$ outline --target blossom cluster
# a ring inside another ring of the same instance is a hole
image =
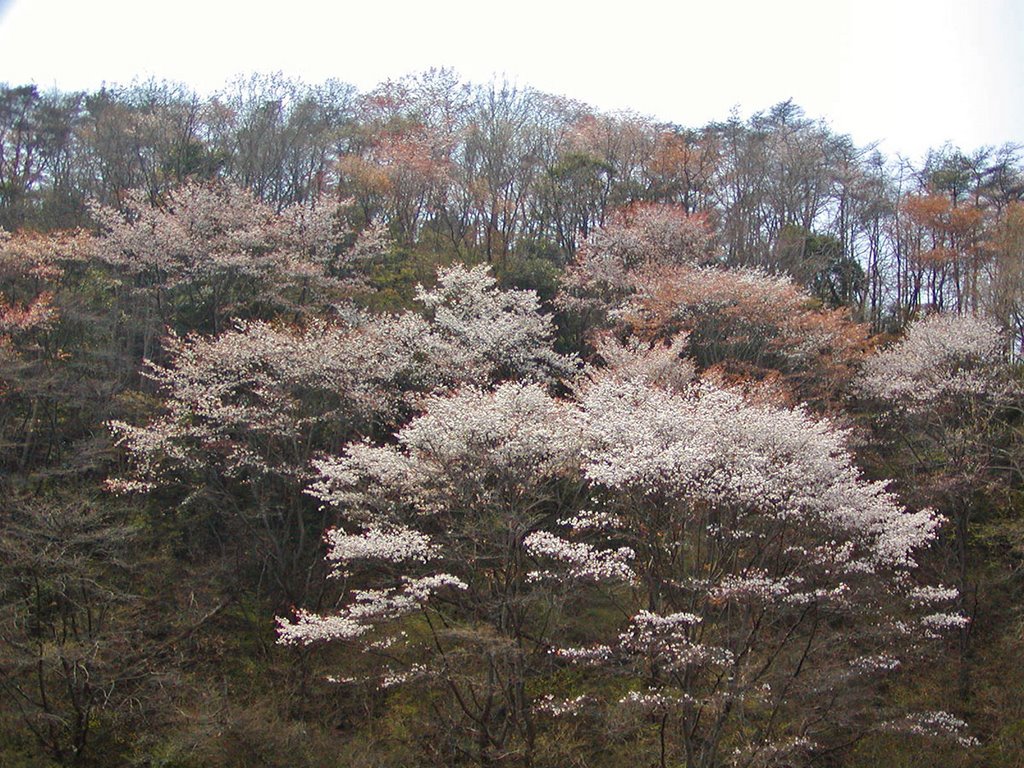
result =
[[[862,480],[844,447],[845,435],[826,421],[816,421],[802,411],[750,403],[737,393],[705,385],[695,386],[685,393],[670,393],[638,383],[599,381],[582,393],[582,406],[589,443],[585,450],[584,474],[593,482],[610,489],[671,494],[699,510],[700,503],[758,509],[778,519],[798,519],[864,542],[877,562],[908,563],[914,552],[934,536],[941,519],[929,511],[906,513],[882,484]]]
[[[534,706],[536,710],[554,717],[559,717],[579,714],[585,705],[594,701],[588,694],[582,694],[572,698],[556,699],[553,694],[547,694],[539,699]]]
[[[619,210],[610,216],[602,227],[594,231],[581,246],[574,263],[570,265],[563,279],[559,302],[563,308],[575,311],[597,310],[614,313],[624,301],[642,288],[646,272],[709,261],[713,256],[711,245],[712,233],[707,217],[688,214],[678,206],[666,204],[649,204],[637,203]]]
[[[547,380],[571,373],[575,363],[551,350],[552,328],[551,320],[540,313],[539,299],[536,292],[512,289],[500,290],[487,265],[470,268],[454,265],[439,270],[436,287],[429,289],[419,286],[415,295],[430,317],[432,332],[458,356],[449,361],[454,369],[478,368],[491,378],[520,377],[529,380]]]
[[[1002,362],[1006,343],[1000,328],[990,320],[972,315],[954,315],[937,313],[911,324],[903,338],[891,347],[866,360],[859,382],[860,393],[910,411],[919,411],[963,398],[995,397],[1005,392],[1008,384]]]
[[[703,621],[703,617],[687,612],[662,615],[647,611],[641,611],[632,618],[627,628],[618,636],[618,649],[620,654],[641,659],[648,663],[655,663],[669,670],[683,670],[690,667],[722,667],[734,662],[735,655],[727,648],[702,643],[696,640],[694,628]]]
[[[603,226],[591,235],[582,249],[586,258],[603,257],[613,259],[623,270],[633,270],[650,265],[665,266],[694,263],[709,259],[712,254],[712,231],[706,216],[690,214],[680,207],[668,204],[636,203],[612,213]]]
[[[964,747],[976,746],[978,742],[972,737],[966,735],[967,723],[949,712],[943,711],[931,711],[910,714],[899,720],[892,721],[884,725],[884,730],[913,734],[926,737],[934,737],[950,739]]]
[[[291,205],[279,211],[255,199],[250,192],[230,184],[188,182],[168,191],[157,201],[139,189],[126,195],[120,210],[93,205],[92,214],[103,232],[91,241],[91,258],[131,277],[131,292],[150,301],[160,312],[179,304],[208,314],[214,330],[219,330],[220,318],[265,316],[269,313],[298,313],[311,304],[323,306],[351,292],[366,260],[382,252],[387,243],[381,228],[371,228],[354,237],[344,221],[348,202],[325,197]]]
[[[357,590],[352,593],[351,600],[340,613],[329,615],[314,614],[302,609],[296,609],[294,620],[278,616],[278,641],[284,644],[303,645],[335,640],[354,640],[364,635],[378,624],[395,620],[419,608],[438,592],[445,590],[465,590],[469,586],[457,577],[444,573],[438,573],[425,577],[406,580],[401,586],[390,589]]]
[[[336,529],[326,532],[325,539],[329,547],[327,559],[338,564],[344,564],[355,560],[376,559],[396,563],[412,560],[425,563],[437,553],[438,547],[431,543],[430,537],[417,531],[405,527],[384,528],[372,526],[362,533],[352,534]]]
[[[629,563],[635,558],[635,552],[626,546],[611,550],[599,550],[583,542],[570,542],[552,533],[544,531],[538,531],[528,535],[524,541],[524,547],[527,553],[535,557],[546,557],[560,562],[567,566],[567,574],[570,579],[589,579],[597,581],[620,580],[629,582],[635,579],[635,574]]]

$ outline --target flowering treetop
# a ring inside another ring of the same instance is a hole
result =
[[[104,230],[92,245],[95,258],[129,275],[136,290],[162,296],[160,307],[170,298],[183,296],[182,305],[209,304],[209,329],[219,330],[226,317],[258,318],[271,314],[269,309],[295,311],[315,299],[327,301],[344,294],[361,261],[380,252],[384,246],[384,231],[371,228],[353,239],[342,215],[347,203],[319,198],[307,204],[295,204],[278,211],[254,199],[251,193],[229,184],[187,183],[173,190],[155,205],[141,190],[127,194],[122,211],[97,206],[91,211]]]
[[[431,289],[418,286],[416,298],[423,306],[430,322],[432,334],[451,348],[453,369],[466,368],[479,370],[483,379],[520,377],[532,380],[547,380],[571,374],[574,366],[572,360],[557,354],[551,348],[553,328],[550,318],[541,314],[539,298],[532,290],[500,289],[487,266],[466,267],[454,265],[438,271],[437,285]]]
[[[866,361],[860,378],[859,387],[862,393],[913,411],[958,398],[997,395],[1006,388],[1005,338],[997,325],[988,319],[971,315],[954,315],[937,313],[911,324],[902,340]]]

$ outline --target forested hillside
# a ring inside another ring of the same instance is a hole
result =
[[[366,94],[337,81],[312,86],[278,76],[242,78],[209,97],[160,81],[79,94],[0,86],[0,766],[404,766],[835,766],[1019,766],[1024,764],[1024,413],[1024,162],[1019,148],[936,148],[920,165],[859,146],[790,102],[704,126],[674,126],[499,82],[471,85],[442,69],[386,83]]]

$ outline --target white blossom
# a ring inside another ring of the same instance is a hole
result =
[[[578,715],[584,706],[592,701],[592,697],[585,694],[580,695],[570,699],[556,699],[553,694],[547,694],[536,701],[535,706],[536,710],[554,717],[560,717],[568,715]]]
[[[330,548],[327,559],[342,564],[361,559],[376,559],[396,563],[413,560],[424,563],[437,554],[438,547],[432,544],[429,536],[408,528],[398,527],[387,529],[374,526],[359,534],[350,534],[335,528],[324,535]]]
[[[278,642],[285,644],[308,644],[319,641],[355,639],[368,631],[369,626],[358,621],[348,615],[319,616],[300,609],[296,613],[296,618],[294,622],[281,617],[277,619]]]
[[[419,578],[406,580],[405,591],[410,597],[421,602],[428,600],[433,594],[443,589],[467,590],[468,586],[464,581],[450,574],[441,573]]]
[[[622,526],[624,522],[621,517],[605,511],[583,510],[571,517],[558,520],[559,525],[564,525],[576,532],[592,530],[598,531],[613,530]]]
[[[910,590],[910,597],[916,604],[925,605],[941,602],[949,602],[955,600],[959,594],[959,590],[954,587],[949,587],[942,585],[917,585]]]
[[[933,613],[925,616],[921,618],[921,624],[932,630],[939,631],[943,631],[957,629],[962,629],[970,624],[970,619],[960,614],[950,613]]]
[[[597,645],[597,646],[573,648],[559,648],[554,651],[557,656],[570,662],[571,663],[585,665],[598,665],[610,661],[613,657],[613,651],[611,647],[606,645]]]
[[[1004,376],[1003,353],[1005,342],[999,327],[990,320],[972,315],[954,315],[938,313],[911,324],[902,340],[871,358],[864,365],[859,384],[862,393],[912,411],[923,409],[949,398],[998,395],[1008,386]]]
[[[964,747],[970,747],[977,746],[978,742],[972,737],[966,735],[967,723],[949,712],[941,711],[930,711],[910,714],[899,720],[891,721],[883,725],[883,730],[916,734],[921,736],[945,738],[950,739]]]
[[[512,376],[541,381],[570,374],[575,367],[574,361],[556,354],[551,348],[552,326],[550,319],[540,314],[539,299],[533,291],[501,290],[486,265],[468,269],[460,265],[439,269],[437,286],[433,289],[417,288],[416,298],[425,308],[431,320],[432,332],[460,354],[458,365],[484,371],[486,375],[501,378]]]
[[[884,654],[876,654],[857,657],[850,661],[850,666],[859,671],[865,673],[890,672],[898,669],[901,665],[901,661],[897,658]]]
[[[694,505],[699,502],[757,509],[782,519],[803,519],[809,524],[820,524],[870,545],[872,558],[885,563],[910,564],[913,552],[933,538],[941,519],[929,510],[908,513],[882,485],[861,479],[845,448],[845,434],[827,422],[814,420],[802,411],[748,403],[741,395],[707,385],[694,387],[683,393],[671,393],[634,382],[616,383],[598,381],[582,394],[585,422],[590,441],[585,452],[585,475],[592,481],[612,489],[646,492],[670,492]]]
[[[659,691],[651,690],[647,691],[631,691],[617,701],[620,705],[638,709],[645,713],[663,715],[670,712],[675,712],[696,703],[695,699],[687,694],[676,694]]]
[[[629,547],[623,547],[613,550],[598,550],[583,542],[570,542],[554,534],[542,531],[529,534],[524,540],[524,546],[527,552],[536,557],[547,557],[562,562],[568,566],[568,574],[571,578],[582,579],[591,579],[599,581],[614,580],[632,581],[636,577],[629,563],[636,555]]]
[[[720,601],[751,598],[761,601],[769,602],[789,595],[791,591],[791,586],[800,580],[796,577],[773,578],[765,571],[756,569],[743,574],[729,574],[722,579],[717,586],[710,590],[709,595],[713,601]]]

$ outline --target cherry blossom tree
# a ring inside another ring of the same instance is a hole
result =
[[[104,230],[95,242],[93,257],[123,275],[122,300],[143,326],[143,357],[152,356],[155,338],[167,324],[180,331],[193,330],[219,332],[231,318],[256,319],[302,315],[307,307],[320,308],[351,293],[351,281],[361,260],[381,252],[384,235],[378,230],[368,230],[349,247],[352,237],[342,217],[343,206],[326,198],[289,206],[278,212],[253,198],[249,192],[230,185],[187,183],[167,193],[158,205],[152,205],[142,191],[128,194],[121,211],[95,206],[92,213]]]
[[[945,404],[952,406],[981,397],[992,398],[1012,394],[1006,363],[1006,341],[998,325],[984,317],[936,313],[910,325],[903,339],[889,348],[878,353],[865,362],[859,384],[861,393],[908,412],[921,412]]]
[[[535,291],[499,288],[488,267],[483,265],[467,269],[459,264],[439,270],[437,284],[433,289],[418,288],[416,298],[423,305],[435,336],[450,347],[455,357],[450,360],[454,370],[481,370],[482,376],[475,377],[478,381],[520,377],[530,380],[551,380],[572,375],[574,360],[555,353],[552,348],[553,327],[550,317],[541,314],[539,299]]]
[[[303,644],[332,640],[347,642],[380,660],[369,676],[383,688],[402,683],[422,685],[441,701],[442,720],[449,720],[457,741],[483,766],[516,754],[529,763],[537,731],[528,687],[538,665],[546,665],[544,647],[551,611],[546,587],[531,578],[526,543],[575,497],[579,432],[571,407],[547,395],[538,385],[509,382],[489,393],[472,387],[428,402],[425,414],[398,432],[396,445],[350,444],[341,457],[318,462],[319,476],[310,493],[339,510],[343,525],[327,533],[328,557],[342,586],[342,601],[336,614],[317,615],[299,609],[293,619],[280,619],[281,642]]]
[[[937,313],[910,324],[904,337],[866,360],[858,382],[859,394],[866,399],[880,443],[889,446],[893,454],[889,464],[902,476],[907,495],[936,508],[952,520],[948,538],[950,560],[946,566],[959,590],[958,608],[972,617],[978,613],[980,596],[973,572],[975,558],[971,541],[988,507],[1002,505],[1011,483],[1022,478],[1018,436],[1010,429],[1011,415],[1019,410],[1021,390],[1006,354],[1006,338],[996,323],[983,317]],[[966,698],[970,688],[968,657],[970,624],[960,631],[960,694]]]
[[[309,463],[315,455],[361,435],[385,434],[415,413],[419,395],[448,386],[451,379],[446,359],[449,348],[432,337],[428,324],[412,313],[348,326],[315,322],[302,329],[279,328],[260,322],[245,323],[217,336],[170,337],[165,343],[170,361],[164,365],[149,362],[148,374],[163,395],[162,412],[142,426],[116,421],[111,424],[116,443],[125,450],[129,461],[126,473],[109,481],[110,489],[121,493],[158,492],[190,516],[218,519],[236,530],[235,540],[255,549],[256,561],[270,563],[276,590],[292,601],[300,600],[314,577],[312,550],[327,519],[300,492],[311,476]]]
[[[339,458],[321,461],[310,493],[339,511],[343,523],[325,537],[342,593],[336,613],[298,612],[280,620],[280,641],[302,645],[334,640],[362,650],[361,675],[344,679],[351,684],[370,681],[386,689],[402,682],[448,693],[448,724],[476,746],[474,760],[487,765],[499,754],[520,754],[528,764],[537,730],[548,716],[635,717],[626,737],[642,742],[654,723],[662,759],[690,766],[800,764],[849,744],[871,729],[903,729],[956,720],[886,711],[871,697],[875,685],[920,654],[924,644],[967,620],[947,607],[957,590],[917,581],[917,555],[935,536],[942,519],[930,510],[908,511],[879,483],[865,481],[852,463],[843,431],[804,412],[750,402],[738,393],[706,383],[687,383],[694,369],[679,358],[680,348],[604,342],[602,356],[615,367],[592,370],[571,401],[554,400],[535,385],[505,383],[490,393],[473,388],[428,401],[425,414],[398,432],[395,444],[351,443]],[[549,695],[555,671],[573,668],[583,692],[567,700]]]
[[[735,392],[700,383],[682,390],[654,385],[650,376],[601,375],[579,393],[585,437],[581,468],[591,490],[587,509],[561,522],[561,530],[534,534],[526,545],[542,565],[541,576],[582,601],[586,589],[601,590],[624,614],[616,627],[591,625],[573,646],[555,648],[555,656],[591,681],[590,692],[570,700],[546,699],[551,716],[597,716],[611,708],[619,718],[635,717],[634,737],[655,725],[660,765],[800,765],[854,741],[867,730],[909,727],[901,714],[883,711],[870,695],[874,685],[920,654],[922,642],[966,621],[949,607],[957,590],[920,584],[915,577],[916,557],[935,535],[942,519],[929,510],[907,512],[883,486],[862,480],[844,445],[847,436],[828,422],[814,420],[805,412],[749,402]],[[959,727],[945,734],[960,738]]]
[[[375,417],[384,418],[400,405],[381,390],[381,380],[401,375],[402,362],[387,363],[388,344],[371,345],[374,337],[356,330],[317,323],[297,332],[252,322],[215,337],[171,337],[166,343],[170,361],[165,365],[150,363],[148,374],[163,395],[163,412],[142,426],[117,421],[111,424],[116,443],[128,453],[128,472],[110,481],[112,491],[160,493],[194,528],[231,531],[231,539],[258,563],[267,564],[275,591],[293,600],[304,594],[314,573],[309,569],[318,529],[327,523],[301,495],[300,489],[309,477],[307,464],[315,452],[371,429]]]

